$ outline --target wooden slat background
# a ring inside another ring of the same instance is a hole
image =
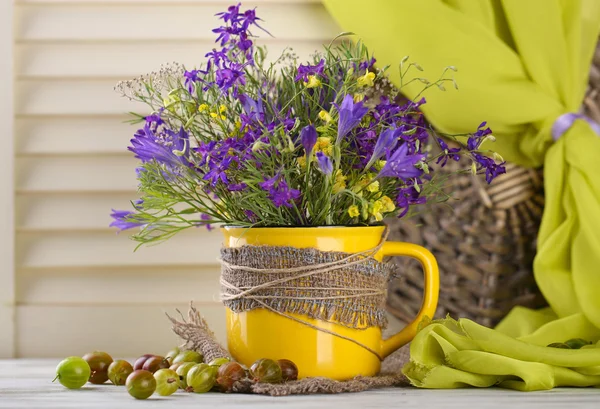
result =
[[[125,149],[135,129],[123,123],[125,112],[142,108],[118,96],[113,90],[114,83],[157,69],[164,62],[177,61],[193,67],[214,44],[211,29],[217,25],[216,14],[234,1],[180,0],[16,0],[14,8],[14,152],[15,255],[16,357],[49,357],[81,354],[93,349],[106,350],[118,356],[132,356],[148,352],[165,352],[176,342],[163,313],[186,307],[188,300],[194,300],[205,314],[220,339],[224,339],[224,310],[217,301],[219,233],[200,229],[189,231],[158,247],[142,248],[134,253],[135,243],[108,227],[110,208],[126,208],[135,197],[135,161]],[[318,0],[263,0],[244,3],[246,7],[259,6],[258,12],[275,38],[264,38],[274,57],[286,46],[291,46],[302,57],[306,57],[323,43],[328,43],[339,31]],[[0,309],[0,325],[5,322],[8,309]]]

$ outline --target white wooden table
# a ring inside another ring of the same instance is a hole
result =
[[[220,409],[235,408],[258,409],[283,407],[287,409],[356,408],[385,408],[404,409],[455,408],[459,409],[524,408],[531,409],[600,408],[600,389],[557,389],[552,391],[524,393],[498,389],[475,390],[470,389],[444,391],[440,390],[421,390],[414,388],[390,388],[354,394],[297,396],[276,398],[263,396],[210,393],[201,395],[184,393],[177,393],[169,397],[153,397],[144,401],[137,401],[129,396],[124,388],[110,385],[87,385],[81,390],[68,390],[57,383],[52,383],[55,367],[59,360],[0,360],[0,408],[58,408],[62,409],[73,408],[81,409],[92,408],[106,409],[115,408],[196,408],[216,408]]]

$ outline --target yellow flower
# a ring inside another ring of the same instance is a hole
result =
[[[359,209],[357,205],[353,205],[348,208],[348,213],[350,217],[354,218],[359,216],[360,214]]]
[[[361,211],[361,217],[365,220],[367,220],[369,216],[369,206],[368,202],[364,201],[362,202]]]
[[[358,85],[361,86],[372,86],[374,85],[374,81],[375,75],[373,72],[368,72],[363,76],[359,77],[357,80]]]
[[[224,105],[220,105],[219,110],[220,113],[222,113],[226,111],[227,111],[227,107]]]
[[[368,186],[373,178],[373,175],[369,173],[369,174],[362,176],[359,180],[352,188],[351,190],[356,193],[361,191]]]
[[[353,99],[355,103],[357,103],[364,100],[365,96],[365,95],[361,93],[357,93],[356,95],[355,93]]]
[[[327,111],[323,110],[321,110],[318,115],[320,119],[328,123],[332,120],[331,116],[330,115]]]
[[[305,81],[305,84],[306,88],[315,88],[320,86],[321,85],[321,81],[315,76],[313,75],[309,75],[308,77],[308,81]]]
[[[336,194],[340,192],[344,189],[346,188],[346,181],[347,177],[342,174],[341,170],[337,170],[333,187],[333,193]]]
[[[387,162],[388,161],[382,160],[380,160],[376,162],[375,165],[376,170],[381,171]]]
[[[230,132],[230,136],[234,137],[239,136],[240,136],[240,130],[242,125],[240,121],[238,120],[237,120],[234,125],[234,129]]]
[[[387,212],[391,212],[394,211],[396,207],[392,199],[387,196],[383,196],[380,200],[382,202],[383,206],[383,211],[387,213]]]
[[[212,118],[216,118],[220,117],[221,120],[225,120],[226,118],[226,116],[221,114],[220,116],[219,114],[215,112],[211,112],[210,115]]]
[[[307,168],[306,167],[306,164],[307,160],[306,156],[300,156],[302,157],[298,157],[297,160],[298,165],[303,169]]]
[[[326,153],[330,157],[333,153],[333,146],[331,142],[331,138],[327,137],[319,137],[314,147],[314,151],[315,153],[320,151]]]
[[[367,190],[370,192],[374,193],[379,191],[380,184],[379,186],[379,181],[375,181],[373,182],[367,186]]]
[[[370,211],[371,215],[373,215],[376,221],[381,221],[383,220],[383,216],[380,211],[382,211],[384,206],[381,200],[376,200],[370,207]]]
[[[198,109],[199,112],[204,112],[208,110],[209,106],[206,104],[204,103],[200,105]]]

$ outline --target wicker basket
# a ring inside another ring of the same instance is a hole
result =
[[[535,308],[543,306],[544,301],[533,279],[532,264],[536,249],[536,238],[543,209],[543,192],[542,171],[524,168],[508,163],[506,174],[499,177],[489,186],[479,178],[464,174],[454,178],[452,189],[459,200],[447,206],[439,205],[432,207],[431,212],[406,220],[398,220],[391,223],[391,238],[423,245],[432,251],[440,264],[441,286],[438,316],[466,317],[487,326],[494,326],[515,306],[520,305]],[[417,313],[422,301],[423,278],[420,266],[408,259],[397,259],[403,276],[392,281],[388,295],[388,309],[393,315],[406,322],[410,321]],[[589,86],[583,106],[583,112],[600,123],[600,42],[590,72]]]

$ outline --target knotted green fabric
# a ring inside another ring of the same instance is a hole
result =
[[[600,0],[370,0],[324,0],[325,4],[342,29],[356,33],[374,53],[380,66],[389,65],[395,68],[405,55],[425,68],[427,77],[435,80],[444,67],[452,65],[460,69],[456,76],[460,91],[430,91],[423,109],[429,121],[440,130],[450,133],[472,132],[482,120],[487,120],[498,141],[491,147],[508,160],[521,165],[533,167],[544,166],[546,204],[538,239],[538,252],[534,264],[535,279],[552,310],[552,314],[516,309],[495,330],[487,330],[486,337],[504,341],[520,337],[521,342],[562,342],[569,339],[562,334],[573,332],[571,337],[597,341],[600,337],[600,139],[585,121],[579,120],[555,142],[550,131],[559,115],[579,111],[585,91],[589,66],[600,28]],[[553,382],[513,382],[485,372],[487,368],[493,368],[502,357],[498,352],[465,348],[474,344],[463,344],[461,359],[434,360],[433,350],[419,350],[418,344],[444,339],[450,333],[429,329],[418,334],[413,344],[414,369],[411,379],[415,385],[426,387],[450,387],[462,384],[485,386],[499,382],[504,386],[527,390],[563,385],[584,386],[580,378],[568,376],[564,372]],[[518,361],[502,368],[520,378],[529,362],[538,362],[537,350],[523,349],[534,354],[529,357],[504,356]],[[402,89],[410,98],[416,96],[423,84],[414,83]],[[475,324],[461,321],[465,337],[470,338]],[[472,377],[455,384],[452,379],[456,374],[451,368]],[[568,351],[568,357],[588,356],[590,352]],[[398,70],[391,67],[392,80],[399,81]],[[441,369],[431,376],[431,362]]]
[[[435,322],[422,329],[411,345],[411,362],[402,370],[414,386],[428,388],[458,388],[468,386],[484,387],[497,386],[525,391],[550,389],[559,386],[576,386],[583,387],[600,385],[600,344],[587,345],[577,350],[548,347],[535,342],[550,335],[557,339],[564,339],[566,326],[568,333],[576,335],[581,331],[586,332],[593,327],[582,314],[575,314],[563,320],[555,320],[547,324],[543,334],[532,334],[535,340],[517,339],[495,330],[484,327],[466,319],[455,321],[449,318]]]

